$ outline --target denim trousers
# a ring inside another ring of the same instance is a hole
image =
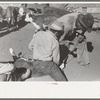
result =
[[[46,61],[37,60],[33,61],[33,69],[34,71],[34,67],[36,71],[44,73],[44,75],[49,75],[56,81],[68,81],[68,80],[64,73],[59,67],[60,66],[58,66],[52,61]],[[32,69],[31,68],[31,70],[32,70]]]

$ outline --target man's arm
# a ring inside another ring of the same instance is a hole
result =
[[[59,43],[53,50],[52,54],[53,60],[58,66],[60,62],[60,54]]]

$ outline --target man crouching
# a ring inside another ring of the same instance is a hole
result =
[[[60,59],[60,54],[59,43],[58,41],[61,36],[63,33],[63,28],[64,30],[63,23],[59,22],[56,22],[51,25],[49,30],[45,31],[38,31],[32,39],[29,45],[29,50],[32,50],[33,52],[33,61],[34,59],[33,64],[34,65],[33,70],[34,68],[39,72],[41,72],[45,74],[45,75],[49,75],[56,81],[67,81],[67,79],[65,75],[59,67]]]

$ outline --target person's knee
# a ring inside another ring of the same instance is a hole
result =
[[[68,81],[67,77],[66,76],[63,72],[63,71],[58,68],[56,68],[54,72],[53,70],[53,74],[52,72],[51,76],[55,81]]]
[[[61,76],[60,74],[58,81],[68,81],[68,80],[65,74],[63,72]]]
[[[68,81],[67,77],[65,75],[62,79],[62,81]]]

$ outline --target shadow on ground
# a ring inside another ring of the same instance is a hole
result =
[[[1,30],[0,33],[0,37],[2,37],[11,33],[12,32],[17,31],[27,25],[28,23],[24,21],[23,23],[23,21],[19,21],[18,24],[18,28],[15,28],[15,26],[10,27],[12,28],[11,31],[9,31],[7,30],[7,26],[3,25],[4,27],[5,28]],[[8,24],[6,23],[5,23],[3,24]],[[3,27],[2,26],[2,28],[3,28]]]

